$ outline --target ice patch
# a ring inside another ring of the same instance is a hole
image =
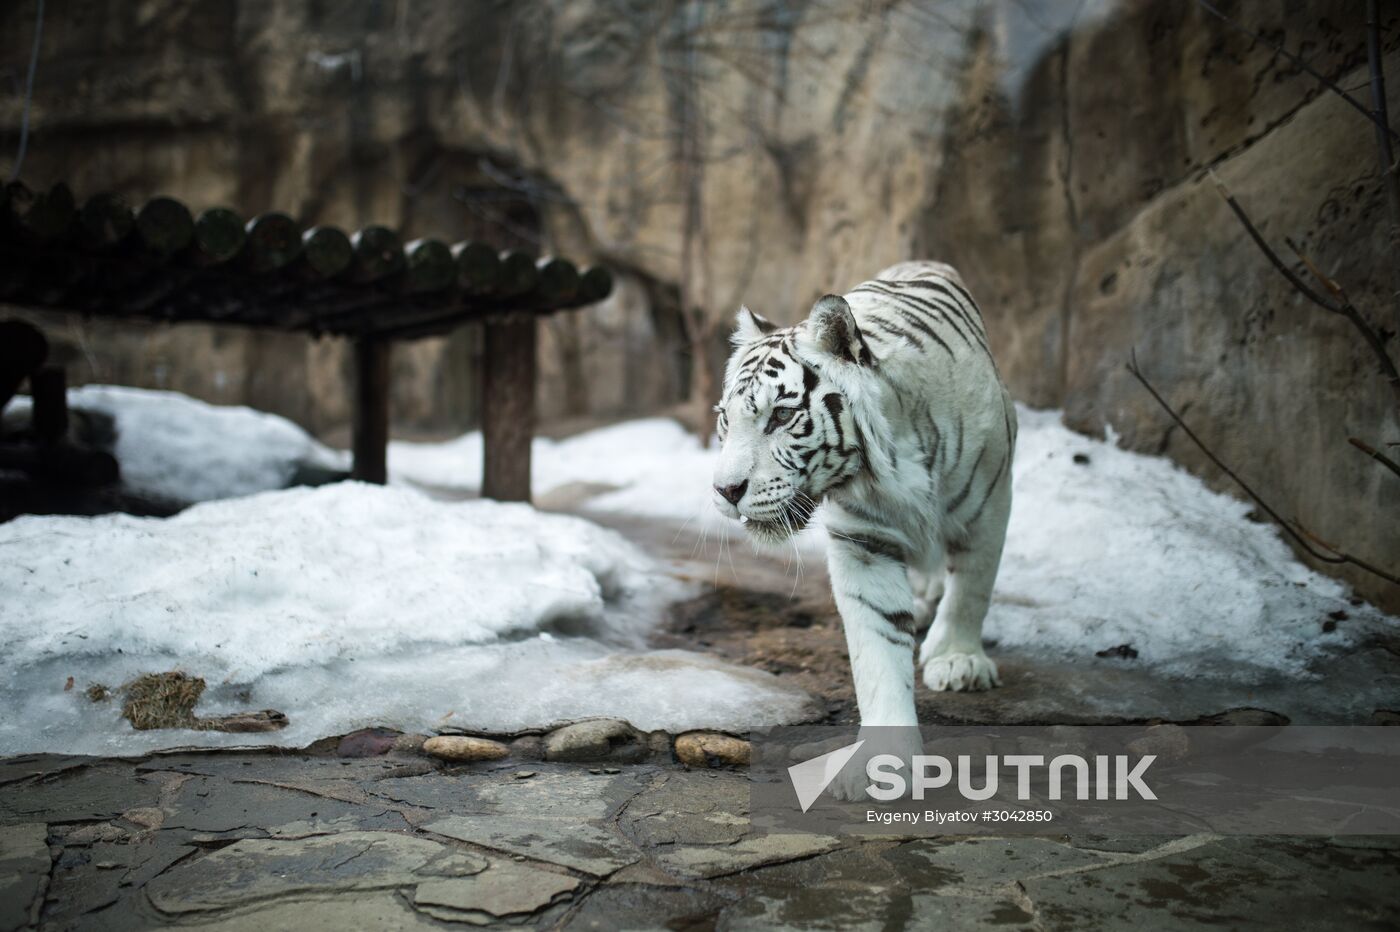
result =
[[[410,490],[344,483],[196,505],[171,518],[26,516],[0,526],[0,700],[8,711],[0,725],[0,754],[59,749],[91,753],[134,752],[179,744],[303,743],[370,724],[424,731],[452,712],[451,723],[480,729],[516,730],[596,715],[620,716],[641,727],[744,729],[782,721],[806,700],[776,678],[697,656],[643,653],[643,636],[684,588],[623,538],[582,519],[487,501],[442,503]],[[141,673],[170,669],[204,677],[210,685],[199,714],[274,707],[291,717],[290,729],[264,736],[134,731],[117,718],[116,703],[92,705],[81,694],[91,681],[115,686]]]

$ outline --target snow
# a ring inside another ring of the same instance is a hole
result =
[[[532,444],[532,485],[537,497],[578,482],[617,489],[589,501],[590,509],[663,517],[690,517],[708,505],[709,477],[713,469],[712,451],[703,449],[695,437],[670,418],[649,418],[620,423],[557,441],[538,437]],[[457,492],[476,492],[481,482],[482,440],[478,431],[445,443],[391,442],[387,459],[392,481]]]
[[[53,749],[91,753],[134,752],[178,744],[302,743],[371,724],[423,731],[454,712],[455,722],[479,729],[509,731],[603,714],[624,718],[643,728],[752,727],[778,723],[799,712],[804,699],[769,675],[735,668],[695,655],[642,651],[644,635],[667,603],[687,590],[623,538],[582,519],[487,501],[442,503],[411,490],[348,483],[302,488],[196,505],[171,518],[26,516],[0,526],[0,701],[8,711],[0,725],[0,754]],[[117,719],[117,704],[90,705],[81,693],[91,681],[115,686],[143,673],[172,668],[205,678],[210,687],[199,714],[272,707],[290,716],[291,728],[268,736],[133,731]],[[58,690],[70,675],[77,689]]]
[[[1366,606],[1353,606],[1346,585],[1307,568],[1295,558],[1275,527],[1249,520],[1250,503],[1213,491],[1171,461],[1120,449],[1112,432],[1105,441],[1083,436],[1064,427],[1059,412],[1018,407],[1020,431],[1013,473],[1014,503],[1003,562],[985,632],[1005,653],[1028,652],[1080,659],[1125,644],[1138,651],[1138,660],[1170,675],[1212,674],[1242,681],[1265,672],[1308,677],[1315,659],[1359,643],[1380,629],[1394,629],[1398,621]],[[616,512],[686,522],[691,535],[734,533],[709,503],[715,453],[667,418],[630,422],[557,442],[537,440],[535,490],[540,495],[573,482],[603,482],[618,487],[581,503],[585,512]],[[479,476],[479,435],[436,447],[397,444],[390,454],[397,478],[471,488]],[[816,528],[801,536],[799,546],[808,553],[824,549],[824,534]],[[1321,621],[1337,610],[1347,612],[1348,622],[1325,632]]]
[[[985,632],[1006,653],[1022,652],[1081,659],[1124,644],[1139,652],[1138,661],[1171,676],[1218,675],[1240,682],[1265,672],[1307,677],[1315,660],[1358,643],[1398,622],[1368,606],[1352,606],[1348,587],[1299,563],[1273,526],[1249,520],[1250,504],[1212,490],[1169,460],[1119,449],[1113,435],[1098,441],[1065,428],[1058,412],[1018,408],[1020,431],[1013,473],[1014,503],[1003,562]],[[609,482],[617,488],[582,502],[583,512],[616,512],[685,522],[691,536],[735,533],[711,507],[709,488],[716,454],[666,418],[632,422],[557,442],[537,441],[537,495],[572,482]],[[453,476],[466,487],[475,481],[472,462],[451,460],[448,447],[414,450],[400,462],[399,478],[416,480],[430,455],[438,479]],[[802,534],[798,546],[809,555],[825,548],[820,527]],[[1348,622],[1325,632],[1321,621],[1338,610],[1347,612]],[[457,444],[480,443],[471,434]]]
[[[69,406],[114,416],[117,434],[114,452],[120,464],[123,485],[133,492],[183,504],[245,495],[287,487],[300,466],[308,465],[328,469],[349,469],[348,455],[325,447],[288,419],[240,406],[215,406],[176,392],[90,384],[68,391]],[[30,407],[29,398],[19,397],[7,409],[7,415],[19,417]]]
[[[1351,606],[1346,585],[1307,568],[1295,558],[1274,526],[1249,520],[1250,504],[1210,490],[1201,481],[1165,458],[1140,455],[1068,430],[1057,412],[1022,409],[1014,474],[1014,506],[994,605],[986,632],[1007,651],[1049,652],[1082,658],[1125,643],[1139,652],[1138,661],[1182,677],[1219,675],[1242,681],[1266,671],[1306,677],[1314,659],[1357,643],[1381,628],[1394,628],[1398,621],[1368,607]],[[1345,610],[1350,620],[1329,633],[1322,628],[1328,613]],[[1075,463],[1076,453],[1089,457],[1087,463]]]
[[[280,491],[301,463],[343,467],[344,455],[319,444],[290,422],[246,409],[210,406],[170,393],[93,386],[75,390],[73,403],[116,413],[126,481],[157,495],[205,502],[168,519],[24,517],[0,528],[0,754],[28,751],[135,752],[178,744],[301,743],[371,724],[421,731],[442,724],[508,733],[597,715],[623,718],[644,729],[757,728],[806,716],[806,698],[775,677],[686,652],[646,650],[647,634],[683,589],[664,565],[589,520],[483,501],[442,502],[419,489],[470,494],[480,480],[481,440],[477,433],[439,444],[391,444],[389,489],[351,483]],[[1317,679],[1319,663],[1397,625],[1397,620],[1351,600],[1348,587],[1299,564],[1274,527],[1248,519],[1249,504],[1210,490],[1175,464],[1069,431],[1056,412],[1021,408],[1011,527],[986,632],[1001,656],[1054,656],[1089,664],[1096,652],[1129,644],[1144,667],[1183,679],[1212,676],[1243,684],[1277,676]],[[679,544],[740,533],[709,504],[714,456],[673,420],[651,417],[533,446],[536,497],[570,489],[582,515],[619,515],[676,528]],[[89,681],[117,685],[139,673],[182,668],[209,681],[201,714],[272,707],[290,715],[290,729],[267,736],[131,731],[111,704],[89,704],[80,694]],[[815,527],[796,546],[819,557],[825,535]],[[1322,621],[1339,610],[1348,620],[1326,632]],[[73,675],[77,689],[55,689]]]

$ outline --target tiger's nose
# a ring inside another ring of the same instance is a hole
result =
[[[726,486],[715,486],[715,490],[725,499],[732,504],[737,506],[738,502],[741,500],[747,489],[748,481],[745,480],[737,484]]]

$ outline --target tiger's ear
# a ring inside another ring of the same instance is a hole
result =
[[[874,359],[861,333],[848,303],[843,297],[829,294],[819,299],[814,305],[807,321],[808,332],[819,350],[842,361],[864,366],[874,365]]]
[[[741,346],[753,342],[778,329],[776,324],[750,310],[745,306],[741,306],[736,317],[736,329],[731,338],[732,343],[737,346]]]

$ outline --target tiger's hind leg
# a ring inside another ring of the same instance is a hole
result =
[[[990,492],[964,544],[949,554],[946,590],[933,623],[921,645],[919,660],[926,686],[935,691],[980,691],[1001,685],[996,665],[984,652],[981,641],[982,630],[1001,558],[1010,506],[1010,482],[1008,478]]]

